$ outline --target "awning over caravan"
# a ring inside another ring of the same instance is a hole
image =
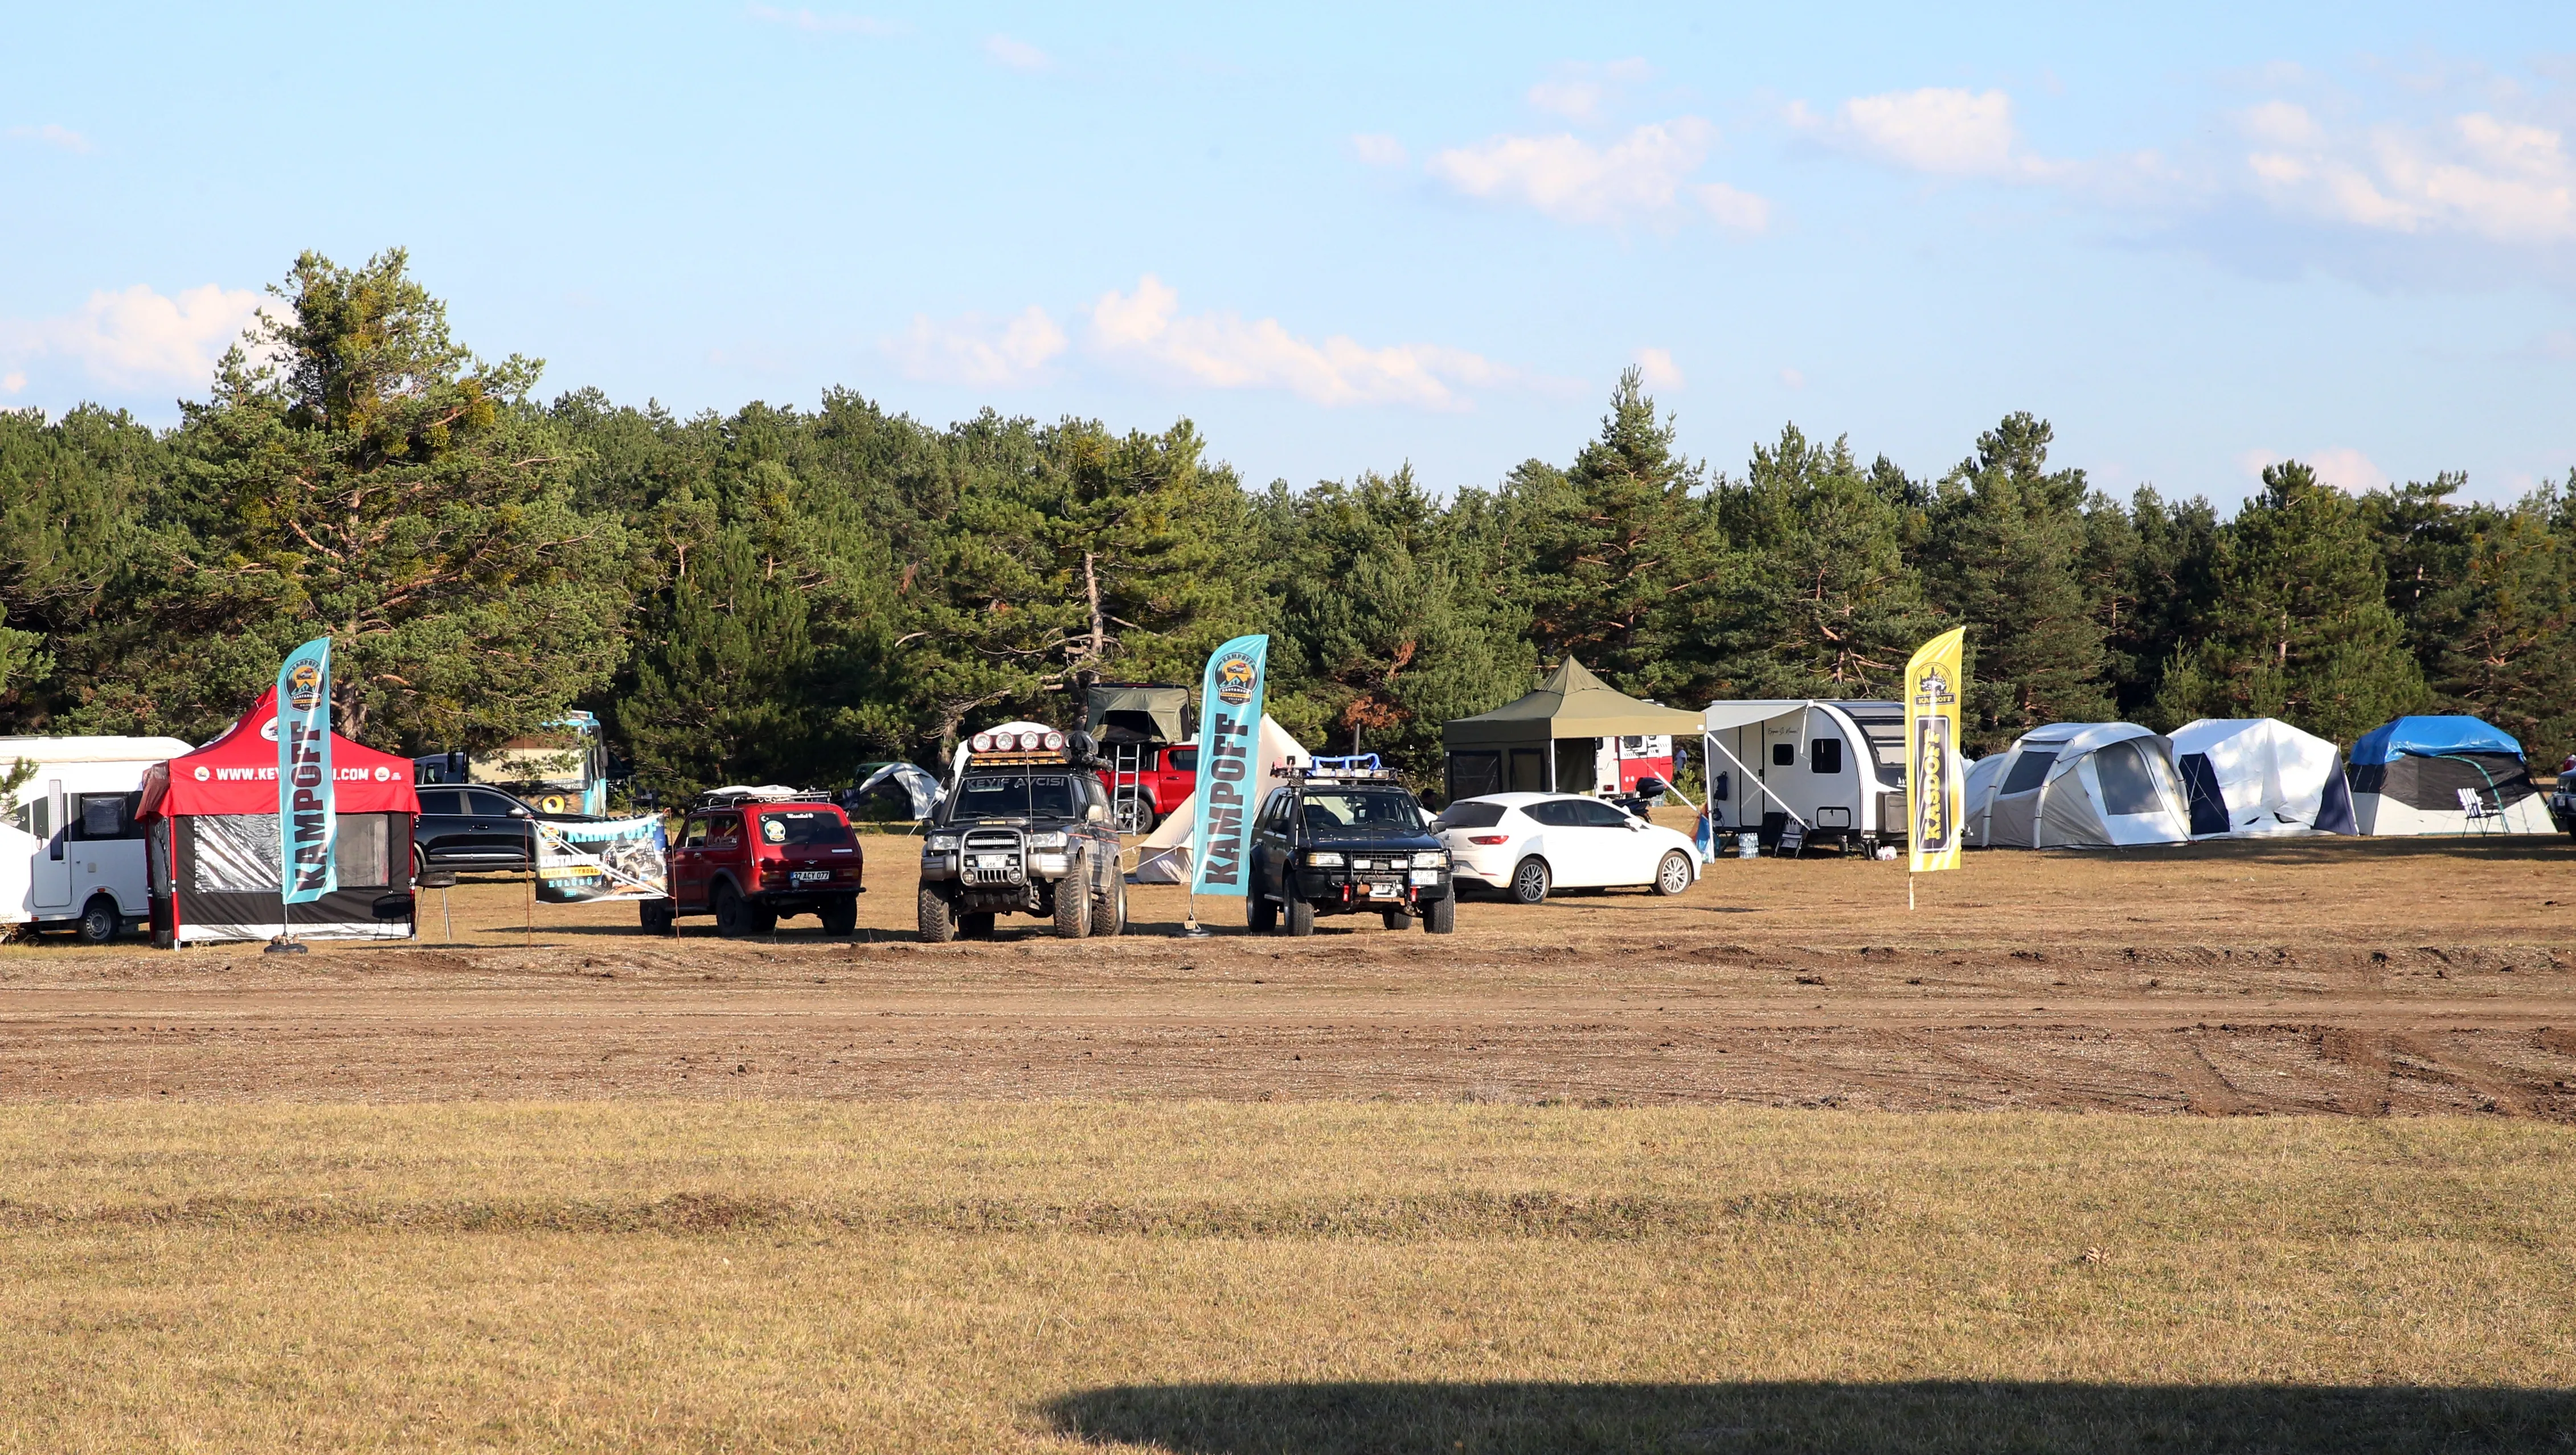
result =
[[[1570,656],[1536,690],[1515,701],[1485,713],[1445,723],[1443,740],[1449,748],[1523,744],[1553,740],[1639,735],[1695,735],[1702,729],[1702,715],[1634,699],[1607,686]]]

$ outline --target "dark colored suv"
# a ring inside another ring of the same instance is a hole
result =
[[[647,933],[668,934],[678,915],[713,914],[719,933],[728,937],[771,932],[780,917],[814,913],[826,934],[845,935],[855,928],[857,896],[863,892],[863,854],[841,808],[821,797],[787,799],[711,798],[694,803],[669,851],[667,871],[671,898],[639,900],[640,925]]]
[[[535,810],[500,790],[478,786],[426,786],[416,789],[421,809],[414,828],[413,867],[415,876],[427,868],[527,871],[535,866]]]
[[[1106,789],[1095,772],[1096,749],[1086,734],[1048,731],[980,732],[970,741],[967,762],[924,841],[917,911],[919,932],[926,943],[992,936],[998,913],[1025,913],[1050,919],[1061,938],[1122,935],[1127,923],[1126,886]]]
[[[1247,917],[1251,930],[1270,931],[1284,914],[1290,936],[1311,935],[1317,915],[1377,912],[1390,929],[1402,929],[1417,917],[1429,934],[1453,932],[1456,902],[1450,856],[1412,793],[1381,768],[1375,754],[1344,758],[1318,758],[1268,795],[1254,821]]]

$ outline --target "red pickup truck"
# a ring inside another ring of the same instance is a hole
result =
[[[1151,745],[1141,748],[1142,761],[1138,772],[1131,778],[1104,765],[1098,776],[1110,792],[1118,831],[1129,834],[1149,832],[1195,791],[1198,750],[1196,743]]]

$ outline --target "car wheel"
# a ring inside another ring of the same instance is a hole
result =
[[[1088,890],[1088,865],[1084,856],[1077,854],[1072,857],[1066,877],[1058,883],[1053,904],[1053,923],[1058,937],[1068,939],[1082,939],[1090,933],[1092,917],[1092,898]]]
[[[1453,932],[1455,922],[1456,896],[1453,888],[1453,893],[1431,902],[1425,908],[1422,925],[1427,932],[1433,934],[1448,934]]]
[[[1257,888],[1247,896],[1247,925],[1249,930],[1256,933],[1269,933],[1277,926],[1278,906],[1264,898]]]
[[[856,896],[850,896],[827,901],[817,911],[823,932],[828,935],[843,936],[851,934],[856,926],[857,911]]]
[[[960,937],[976,940],[989,940],[993,938],[995,930],[996,914],[989,912],[962,914],[959,918]]]
[[[1398,910],[1389,910],[1382,913],[1382,921],[1385,928],[1392,932],[1409,929],[1411,917],[1408,913]]]
[[[1551,883],[1551,873],[1544,860],[1534,856],[1523,860],[1516,868],[1510,884],[1510,895],[1514,901],[1526,905],[1540,904],[1548,895]]]
[[[712,907],[718,933],[725,938],[738,938],[753,932],[747,911],[748,907],[735,887],[729,883],[719,883],[716,889]]]
[[[935,887],[924,885],[919,888],[917,895],[917,925],[921,940],[926,943],[945,944],[956,938],[959,930],[959,920],[952,901]]]
[[[1130,835],[1150,833],[1155,819],[1151,806],[1140,799],[1123,799],[1117,804],[1116,825],[1119,834]]]
[[[650,935],[665,936],[671,934],[676,919],[674,903],[668,899],[639,900],[639,923],[642,931]]]
[[[1692,870],[1688,857],[1679,851],[1673,851],[1664,856],[1659,865],[1655,878],[1652,882],[1652,893],[1666,897],[1681,895],[1691,886]]]
[[[1122,935],[1127,925],[1127,898],[1125,877],[1121,874],[1114,877],[1111,894],[1105,902],[1094,910],[1094,935],[1102,937],[1114,937]]]
[[[1316,917],[1314,908],[1309,902],[1296,898],[1290,898],[1285,904],[1287,933],[1293,937],[1310,937],[1314,930]]]
[[[101,893],[88,901],[76,923],[76,932],[81,942],[94,945],[104,945],[113,941],[122,930],[122,917],[112,898]]]
[[[423,852],[419,845],[415,842],[411,849],[411,879],[417,881],[426,870],[426,862]]]

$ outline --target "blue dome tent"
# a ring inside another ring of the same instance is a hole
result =
[[[2486,722],[2469,716],[2408,716],[2363,734],[2351,750],[2348,769],[2355,819],[2362,835],[2387,836],[2472,833],[2549,834],[2555,831],[2546,804],[2531,781],[2519,741]]]

